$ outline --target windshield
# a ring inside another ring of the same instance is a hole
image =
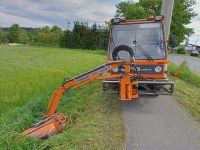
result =
[[[154,23],[136,24],[116,25],[113,26],[112,31],[112,35],[110,38],[110,49],[109,58],[112,59],[112,53],[114,48],[120,45],[126,45],[132,48],[134,52],[135,59],[148,59],[137,47],[136,49],[136,44],[133,42],[136,41],[152,58],[153,59],[165,59],[166,57],[165,45],[164,41],[164,37],[162,28],[162,24],[158,22],[159,23]],[[121,59],[125,59],[130,58],[128,52],[124,51],[120,51],[119,54],[119,58]]]

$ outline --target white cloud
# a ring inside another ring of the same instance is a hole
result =
[[[63,27],[65,27],[68,21],[72,22],[77,20],[84,21],[101,23],[113,17],[115,13],[115,3],[111,2],[103,0],[104,1],[92,0],[38,0],[0,0],[0,15],[1,19],[0,22],[0,26],[8,26],[14,23],[18,23],[22,26],[40,26],[52,24],[57,24]]]
[[[198,15],[194,18],[193,19],[191,24],[189,24],[189,28],[190,27],[195,29],[195,34],[200,34],[200,0],[196,0],[196,5],[194,6],[194,10]]]
[[[0,0],[0,26],[3,27],[9,26],[12,24],[17,23],[21,26],[28,26],[37,27],[56,24],[64,28],[66,28],[68,21],[73,22],[78,20],[80,21],[92,23],[96,22],[98,23],[102,23],[106,20],[108,20],[114,16],[116,10],[115,5],[119,2],[125,0]],[[189,27],[195,28],[196,33],[200,33],[200,0],[196,0],[197,4],[194,7],[195,10],[199,15],[193,19]]]
[[[40,27],[48,25],[51,26],[53,25],[51,24],[50,23],[39,20],[31,20],[23,17],[17,16],[6,14],[0,12],[1,24],[0,22],[1,27],[5,27],[10,25],[11,24],[17,23],[21,25],[21,26],[30,27]]]

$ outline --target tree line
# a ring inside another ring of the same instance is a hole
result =
[[[11,42],[27,44],[34,45],[51,46],[55,47],[59,46],[60,47],[74,48],[85,49],[106,49],[108,43],[108,39],[109,33],[108,25],[101,27],[96,24],[89,26],[88,24],[77,22],[75,22],[72,30],[67,30],[63,31],[62,29],[57,26],[49,27],[48,26],[41,28],[35,29],[31,32],[27,32],[27,31],[19,27],[19,25],[15,24],[10,27],[8,32],[4,32],[4,31],[0,29],[0,43],[6,43]],[[195,0],[175,0],[170,34],[171,38],[176,36],[176,45],[178,45],[187,37],[194,33],[194,29],[188,27],[187,25],[191,23],[191,19],[197,15],[194,10]],[[142,19],[147,18],[150,16],[155,16],[160,15],[162,3],[162,0],[140,0],[137,2],[131,0],[121,2],[116,5],[116,16],[118,16],[127,19]]]
[[[192,18],[193,18],[197,15],[195,11],[193,6],[196,4],[196,0],[175,0],[174,2],[174,6],[172,18],[170,33],[170,37],[175,36],[176,36],[177,45],[178,45],[185,40],[186,36],[188,37],[192,35],[194,33],[194,29],[187,26],[191,23]],[[119,16],[128,19],[139,19],[146,18],[150,16],[159,16],[161,13],[162,1],[164,0],[140,0],[136,2],[132,0],[127,0],[129,1],[124,1],[117,4],[116,7],[117,8],[116,13]]]
[[[0,44],[11,43],[17,43],[33,45],[41,46],[62,47],[70,48],[83,49],[106,49],[108,41],[108,29],[106,26],[102,26],[95,24],[91,25],[91,26],[85,23],[75,22],[72,30],[62,30],[60,27],[56,26],[51,27],[47,26],[40,28],[36,28],[32,30],[34,31],[28,31],[22,28],[17,24],[13,24],[7,31],[2,30],[4,29],[0,29]]]

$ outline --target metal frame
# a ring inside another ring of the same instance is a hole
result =
[[[167,79],[152,79],[148,80],[141,80],[137,81],[139,82],[139,89],[141,88],[141,89],[143,88],[144,90],[139,90],[139,93],[141,95],[172,95],[174,91],[174,82]]]
[[[174,92],[174,82],[167,79],[149,79],[147,80],[140,80],[138,81],[139,91],[139,95],[172,95]],[[102,83],[103,91],[107,93],[119,93],[119,81],[116,79],[112,79],[114,80],[106,80],[102,81]]]

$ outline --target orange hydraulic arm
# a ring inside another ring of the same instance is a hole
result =
[[[68,121],[68,117],[65,116],[61,113],[56,113],[56,110],[60,100],[63,95],[72,87],[75,89],[96,79],[101,80],[113,78],[118,78],[119,80],[120,100],[130,100],[138,97],[138,93],[137,88],[132,89],[132,86],[136,85],[137,87],[137,83],[133,84],[131,78],[132,77],[136,76],[135,75],[131,73],[131,67],[132,61],[128,60],[117,60],[119,61],[115,61],[104,64],[96,68],[85,73],[75,77],[69,80],[65,80],[62,85],[61,87],[54,91],[54,92],[48,104],[47,111],[45,115],[44,114],[44,119],[37,123],[32,125],[31,127],[23,132],[26,136],[27,135],[37,138],[46,138],[54,134],[61,132],[64,128],[66,124]],[[117,72],[113,74],[108,74],[104,77],[103,74],[111,72],[111,70]],[[118,70],[119,66],[123,66],[124,70],[119,72]],[[137,82],[137,80],[133,80],[135,81]]]
[[[64,81],[62,87],[61,87],[54,91],[54,92],[48,104],[47,111],[43,118],[45,118],[49,117],[55,114],[57,107],[62,96],[68,91],[70,87],[73,87],[74,89],[86,84],[94,80],[99,78],[100,80],[110,78],[119,78],[123,76],[123,72],[122,74],[118,74],[101,77],[103,73],[105,73],[113,69],[115,69],[122,65],[128,65],[130,69],[130,60],[122,60],[120,61],[115,61],[104,64],[96,68],[85,73],[75,77],[69,80]],[[123,90],[125,90],[124,88]]]

